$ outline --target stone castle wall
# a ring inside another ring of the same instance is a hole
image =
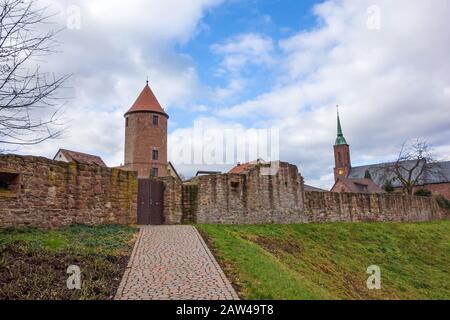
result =
[[[305,192],[302,179],[296,166],[281,162],[275,175],[266,175],[267,165],[259,165],[242,174],[222,174],[201,176],[184,183],[172,177],[159,178],[164,184],[164,224],[197,223],[224,224],[249,224],[326,222],[391,221],[425,221],[449,218],[448,214],[439,208],[434,198],[419,197],[396,194],[362,194],[319,192]],[[136,173],[102,167],[55,161],[39,157],[8,155],[1,155],[0,160],[0,226],[24,226],[55,227],[76,223],[87,224],[135,224],[137,220],[137,192],[138,182]]]
[[[295,166],[285,163],[281,163],[279,172],[274,175],[262,175],[263,166],[259,166],[243,174],[220,174],[197,177],[182,185],[181,198],[177,198],[176,204],[177,212],[182,212],[181,220],[179,214],[170,215],[178,217],[170,221],[178,223],[243,224],[259,224],[276,223],[283,224],[294,223],[327,222],[394,221],[400,222],[405,221],[416,222],[442,219],[447,217],[434,198],[407,196],[399,194],[365,194],[318,192],[304,192],[303,182]]]
[[[183,187],[182,182],[175,178],[170,176],[166,177],[157,179],[164,183],[164,189],[163,200],[164,204],[163,213],[163,218],[164,224],[170,224],[168,225],[176,224],[180,224],[182,221],[183,210],[182,205],[182,199]]]
[[[286,163],[282,163],[276,175],[263,175],[264,166],[260,166],[250,171],[246,174],[222,174],[197,177],[184,186],[182,203],[185,222],[220,224],[249,224],[299,222],[302,216],[303,208],[303,184],[300,178],[296,167]]]
[[[305,192],[305,222],[347,222],[380,221],[411,222],[417,222],[444,219],[446,217],[445,213],[440,208],[434,198],[425,197],[409,196],[398,194],[366,194],[344,193],[320,192]]]
[[[136,173],[101,167],[93,165],[85,165],[55,161],[40,157],[8,155],[0,155],[0,177],[3,182],[0,192],[0,226],[36,226],[49,228],[76,223],[89,224],[107,224],[111,223],[124,224],[132,224],[136,223],[137,182]],[[11,183],[6,187],[5,182],[9,179]]]
[[[303,183],[295,166],[282,162],[280,169],[276,175],[263,175],[264,167],[259,167],[245,174],[224,174],[210,175],[197,177],[188,182],[182,183],[176,179],[169,177],[159,179],[164,182],[164,219],[167,224],[190,223],[236,224],[245,224],[298,222],[303,212]]]

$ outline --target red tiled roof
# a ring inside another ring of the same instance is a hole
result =
[[[251,169],[252,168],[260,164],[264,164],[265,163],[264,160],[260,159],[257,160],[242,164],[239,164],[232,168],[228,173],[235,174],[240,174]]]
[[[372,181],[373,180],[367,179],[355,179],[343,178],[339,178],[340,181],[349,189],[351,193],[384,193],[385,191]]]
[[[60,149],[57,154],[61,152],[67,160],[67,161],[72,162],[84,164],[94,164],[103,167],[107,167],[106,165],[101,158],[101,157],[84,153],[68,150],[64,149]],[[57,160],[59,159],[54,159]]]
[[[130,109],[126,113],[126,114],[135,112],[139,112],[146,111],[159,113],[168,116],[164,110],[159,103],[157,99],[150,88],[148,84],[147,84],[142,91]]]
[[[242,164],[238,165],[231,169],[228,173],[235,174],[239,174],[245,171],[246,171],[251,168],[255,164],[246,163],[244,164]]]
[[[262,159],[258,159],[247,163],[241,164],[239,164],[232,168],[228,173],[235,174],[240,174],[244,172],[249,170],[254,167],[261,164],[266,164],[266,162]]]

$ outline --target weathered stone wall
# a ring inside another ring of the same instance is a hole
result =
[[[176,224],[180,224],[182,221],[182,213],[183,215],[182,206],[182,199],[183,187],[182,182],[175,178],[170,176],[166,177],[157,179],[164,183],[164,187],[163,202],[164,200],[163,216],[164,224],[170,224],[168,225]]]
[[[276,175],[263,175],[264,166],[258,166],[243,174],[222,174],[197,177],[182,186],[181,199],[176,197],[176,209],[182,212],[181,220],[178,220],[179,211],[175,214],[165,213],[165,217],[171,215],[178,218],[169,220],[174,223],[248,224],[328,222],[389,221],[426,221],[446,218],[447,216],[433,198],[407,196],[396,194],[365,194],[318,192],[304,192],[303,182],[295,166],[281,162],[280,169]]]
[[[245,174],[233,174],[211,175],[198,177],[190,182],[190,191],[184,193],[183,206],[186,221],[194,221],[198,223],[245,224],[276,223],[288,223],[301,222],[303,218],[303,184],[299,176],[296,166],[281,162],[278,173],[274,175],[264,175],[261,171],[268,168],[264,166],[259,166]],[[196,188],[191,185],[196,185]]]
[[[182,213],[183,211],[182,223],[195,223],[197,220],[197,210],[198,188],[198,184],[192,184],[188,183],[183,186],[182,201]]]
[[[344,193],[320,192],[305,192],[305,222],[334,222],[338,221],[349,222],[374,221],[418,222],[442,219],[446,217],[445,213],[441,210],[434,198],[410,196],[395,194],[366,194]]]
[[[243,174],[231,174],[211,175],[198,177],[184,184],[173,177],[160,178],[164,184],[164,224],[194,223],[247,224],[327,222],[342,221],[348,222],[367,221],[425,221],[449,218],[449,213],[441,210],[433,198],[406,196],[398,194],[362,194],[319,192],[304,192],[303,182],[296,167],[282,162],[276,175],[265,175],[263,171],[268,167],[261,164]],[[0,226],[25,226],[56,227],[73,223],[92,224],[114,223],[121,224],[135,224],[137,220],[137,173],[95,166],[61,162],[38,157],[3,155],[0,159]]]
[[[25,226],[56,227],[75,223],[90,224],[105,224],[109,223],[126,224],[136,224],[137,181],[135,172],[129,172],[96,166],[61,162],[39,157],[8,155],[0,155],[0,173],[14,174],[18,176],[18,183],[14,190],[8,190],[3,187],[0,193],[0,226]]]

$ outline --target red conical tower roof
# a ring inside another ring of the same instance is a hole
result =
[[[127,111],[125,115],[136,112],[153,112],[168,116],[164,110],[159,103],[157,99],[153,93],[147,82],[146,86],[144,88],[130,109]]]

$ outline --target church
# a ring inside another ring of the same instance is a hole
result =
[[[334,147],[334,158],[335,162],[334,173],[335,183],[331,189],[332,192],[363,193],[382,193],[387,192],[382,188],[389,182],[393,187],[395,192],[403,192],[403,188],[401,182],[393,176],[384,172],[387,164],[383,163],[353,167],[351,163],[350,146],[347,142],[344,136],[341,124],[340,117],[338,111],[337,118],[337,135]],[[435,196],[441,195],[450,200],[450,161],[446,161],[432,164],[439,167],[440,174],[425,174],[419,181],[414,190],[423,189],[429,190]],[[406,167],[412,166],[417,161],[404,161],[402,164]]]

